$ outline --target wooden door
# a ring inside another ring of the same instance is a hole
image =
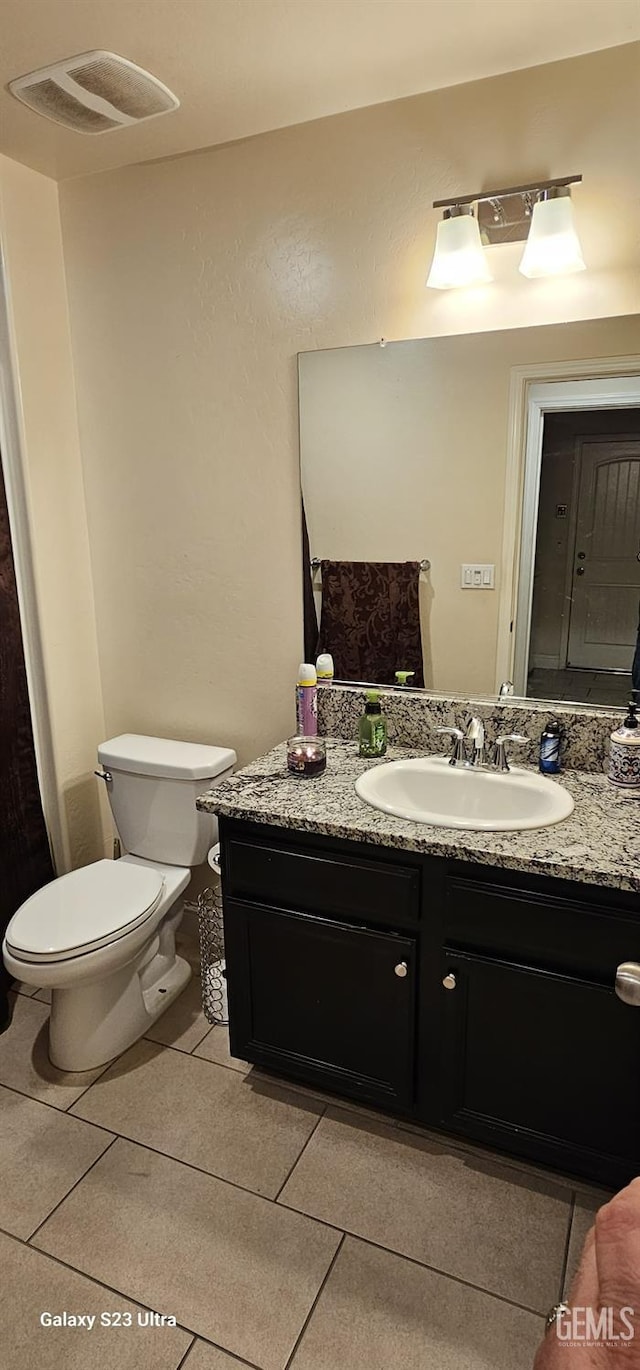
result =
[[[640,1170],[640,1010],[622,1003],[611,987],[545,971],[462,953],[454,947],[443,949],[441,1007],[441,1126],[613,1185],[624,1184]]]
[[[408,1109],[413,1098],[416,986],[416,939],[363,926],[349,924],[297,912],[286,912],[234,899],[225,899],[225,935],[232,1052],[237,1056],[370,1101]]]
[[[567,666],[630,672],[635,647],[640,593],[640,439],[582,440]]]

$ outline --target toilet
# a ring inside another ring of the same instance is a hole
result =
[[[49,1052],[52,1063],[63,1071],[86,1071],[106,1063],[141,1037],[184,988],[192,973],[188,962],[176,954],[175,935],[183,914],[183,895],[194,867],[202,863],[218,836],[215,816],[197,811],[195,797],[232,774],[237,755],[231,749],[126,733],[102,744],[97,751],[102,770],[96,773],[105,784],[123,853],[117,861],[100,860],[56,879],[29,898],[11,917],[1,949],[8,972],[25,984],[51,989]]]

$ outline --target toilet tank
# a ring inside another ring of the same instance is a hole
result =
[[[133,734],[125,734],[100,744],[97,755],[106,775],[109,800],[121,844],[127,853],[171,865],[193,867],[205,861],[209,849],[217,840],[218,828],[215,816],[196,810],[195,802],[198,796],[230,775],[236,762],[236,754],[232,749]]]

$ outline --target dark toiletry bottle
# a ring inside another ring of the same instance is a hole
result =
[[[387,728],[386,719],[382,712],[379,700],[379,692],[375,690],[366,690],[366,698],[365,709],[359,721],[359,755],[368,758],[380,757],[385,754],[387,746]]]
[[[546,774],[556,774],[560,772],[560,752],[562,737],[562,729],[560,723],[556,720],[551,720],[541,735],[540,741],[539,764],[540,771]]]

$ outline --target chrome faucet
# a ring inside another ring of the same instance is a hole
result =
[[[466,738],[467,743],[473,743],[472,750],[468,763],[472,766],[481,766],[485,764],[485,729],[482,720],[476,717],[472,717],[467,729]]]
[[[451,736],[452,742],[452,750],[449,760],[451,767],[460,764],[468,768],[480,768],[495,769],[501,772],[508,772],[510,768],[506,750],[506,744],[531,745],[531,739],[516,733],[499,736],[494,744],[487,747],[483,720],[473,716],[469,723],[465,734],[459,727],[440,727],[435,730],[438,734]]]
[[[506,743],[510,742],[522,745],[530,745],[531,739],[519,734],[502,735],[497,738],[493,755],[493,763],[497,770],[504,772],[508,772],[510,768],[506,752]]]
[[[464,742],[464,733],[460,728],[454,727],[440,727],[435,730],[439,734],[444,734],[448,735],[452,738],[453,746],[449,762],[450,766],[454,766],[458,763],[467,764],[466,752]]]

